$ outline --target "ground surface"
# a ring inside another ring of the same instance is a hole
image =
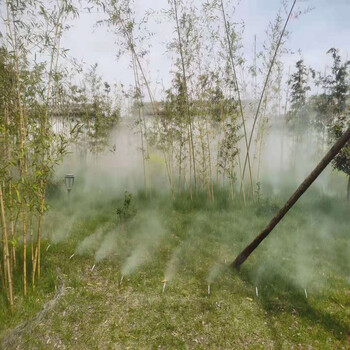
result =
[[[347,333],[350,329],[350,282],[349,278],[350,254],[350,216],[343,202],[314,193],[303,200],[249,260],[238,275],[226,266],[235,256],[269,220],[284,199],[262,200],[259,205],[231,204],[225,195],[218,196],[214,205],[207,203],[204,196],[193,201],[183,197],[171,203],[167,196],[156,196],[151,203],[138,195],[134,196],[129,220],[121,225],[116,216],[116,208],[121,207],[123,195],[114,196],[103,193],[104,201],[98,202],[84,198],[84,206],[71,217],[64,205],[52,201],[52,209],[46,221],[47,240],[43,248],[43,277],[37,289],[24,300],[18,295],[15,316],[10,316],[1,304],[0,335],[3,349],[290,349],[345,349],[349,347]],[[38,315],[44,304],[52,299],[51,304],[46,304],[44,312]],[[163,294],[163,280],[168,280]],[[75,199],[77,203],[82,201],[82,197]]]

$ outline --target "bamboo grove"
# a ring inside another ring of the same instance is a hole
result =
[[[302,71],[287,74],[281,57],[288,52],[286,44],[290,34],[287,28],[291,18],[295,19],[309,11],[296,8],[296,1],[282,4],[273,21],[268,24],[260,49],[257,53],[257,41],[255,37],[253,62],[249,62],[244,56],[242,38],[244,23],[235,23],[235,2],[216,0],[202,2],[175,0],[169,0],[167,9],[162,10],[161,18],[173,27],[173,36],[167,40],[167,53],[172,59],[171,73],[172,79],[170,88],[160,87],[162,94],[159,103],[155,99],[148,73],[150,50],[149,41],[152,36],[147,27],[148,18],[137,18],[134,1],[121,0],[108,2],[92,1],[102,8],[108,18],[99,24],[105,24],[115,33],[120,53],[127,55],[130,59],[135,82],[133,94],[143,162],[145,191],[151,198],[152,186],[150,163],[150,152],[156,148],[161,152],[172,198],[180,192],[188,192],[191,198],[196,194],[206,192],[210,202],[215,200],[215,188],[228,187],[231,200],[235,195],[234,187],[239,187],[239,196],[244,200],[259,200],[262,162],[264,143],[269,131],[271,118],[277,118],[281,121],[280,140],[281,151],[285,146],[284,136],[296,136],[293,148],[296,156],[302,130],[308,130],[317,140],[319,131],[314,101],[321,102],[325,97],[334,107],[341,102],[342,108],[323,109],[320,126],[323,132],[321,153],[329,140],[334,138],[334,128],[343,132],[347,124],[346,104],[349,89],[348,74],[348,62],[342,63],[338,51],[332,48],[334,63],[331,76],[316,77],[313,68],[303,66],[307,76],[305,82]],[[326,96],[307,96],[312,83],[327,90]],[[145,118],[146,101],[150,101],[152,118]],[[303,97],[302,103],[296,103],[294,97],[299,94]],[[301,121],[298,129],[292,129],[297,120]],[[304,116],[306,103],[310,107]]]
[[[149,49],[148,40],[152,35],[147,28],[147,22],[144,18],[138,20],[134,9],[135,5],[133,1],[123,0],[106,2],[102,1],[92,1],[106,13],[107,19],[98,23],[102,25],[106,24],[115,34],[120,52],[130,58],[135,83],[133,97],[137,119],[136,124],[139,131],[144,173],[144,185],[146,193],[151,197],[152,181],[150,167],[150,148],[161,150],[172,198],[179,192],[188,191],[191,197],[197,193],[205,191],[212,202],[215,197],[214,188],[228,183],[232,200],[234,196],[234,183],[239,181],[242,198],[254,198],[259,177],[261,152],[266,121],[265,115],[271,112],[270,101],[276,98],[272,90],[279,91],[277,100],[282,101],[281,90],[282,78],[280,57],[284,50],[283,45],[288,34],[285,29],[289,19],[287,8],[282,8],[267,30],[267,38],[264,44],[264,52],[260,54],[260,65],[248,67],[249,79],[254,86],[255,96],[248,95],[248,87],[239,80],[238,75],[248,69],[242,55],[242,44],[241,39],[244,25],[235,23],[233,19],[235,8],[233,3],[214,0],[204,2],[200,8],[194,2],[174,0],[168,1],[168,8],[161,13],[162,19],[172,24],[174,36],[167,42],[167,52],[172,58],[172,88],[162,88],[162,103],[155,100],[150,79],[147,75]],[[256,113],[253,128],[248,127],[245,114],[256,109]],[[153,118],[146,121],[145,114],[146,101],[150,102]],[[262,89],[261,99],[258,106],[253,105],[259,88]],[[257,82],[258,73],[266,78],[264,85],[260,87]],[[258,144],[253,147],[252,142],[253,136]],[[257,136],[254,128],[257,121]],[[229,8],[229,16],[225,7]]]
[[[2,4],[2,12],[5,30],[2,37],[1,60],[1,111],[0,115],[1,137],[0,141],[1,153],[1,174],[0,195],[2,234],[1,285],[6,292],[11,310],[14,306],[14,271],[22,269],[22,290],[26,296],[29,282],[33,289],[41,273],[41,251],[42,223],[44,214],[47,209],[45,201],[46,189],[55,165],[65,152],[65,140],[52,132],[51,123],[52,114],[55,108],[56,92],[59,81],[59,71],[60,41],[67,16],[74,15],[75,9],[67,2],[63,2],[58,6],[45,6],[39,2],[9,1]],[[42,60],[31,57],[30,47],[35,47]]]
[[[225,188],[231,200],[242,199],[243,203],[259,200],[263,150],[272,117],[281,119],[280,140],[281,156],[286,145],[284,138],[291,134],[293,138],[293,149],[297,150],[302,138],[315,134],[322,152],[328,140],[340,136],[350,119],[346,110],[349,87],[348,76],[349,62],[342,62],[337,50],[329,50],[334,62],[331,75],[318,73],[306,66],[300,58],[295,70],[283,65],[282,55],[287,53],[288,21],[302,14],[295,7],[295,1],[283,3],[274,20],[268,24],[264,38],[255,36],[252,60],[244,57],[242,40],[245,23],[236,23],[235,2],[220,0],[192,1],[168,0],[168,6],[159,13],[148,13],[142,18],[136,13],[134,0],[93,0],[74,3],[70,0],[39,1],[35,0],[7,0],[0,3],[2,21],[0,43],[0,189],[1,238],[0,281],[1,290],[6,296],[10,309],[14,309],[14,294],[21,292],[26,295],[29,288],[35,288],[41,275],[41,245],[44,213],[48,210],[45,196],[54,176],[55,169],[68,151],[78,152],[86,163],[89,153],[95,161],[109,145],[109,133],[118,126],[125,101],[131,100],[131,113],[135,121],[134,126],[139,138],[138,147],[141,151],[144,193],[150,200],[158,179],[152,168],[151,154],[160,154],[171,198],[185,192],[192,198],[200,193],[205,193],[209,201],[215,201],[215,190]],[[87,5],[105,15],[97,25],[114,33],[117,46],[117,56],[123,55],[129,58],[133,84],[127,92],[106,82],[98,74],[98,65],[93,65],[86,74],[61,45],[62,34],[69,29],[69,21],[77,17]],[[153,34],[148,28],[153,16],[170,24],[173,30],[166,44],[166,53],[171,59],[171,83],[168,87],[152,82],[149,71],[153,63],[150,59]],[[332,165],[350,176],[348,147]],[[324,92],[317,95],[309,95],[311,80]],[[84,81],[78,84],[70,78],[81,73]]]
[[[14,297],[16,289],[26,295],[29,287],[34,289],[41,275],[41,245],[44,215],[48,208],[46,202],[47,189],[52,181],[56,166],[68,151],[68,146],[73,144],[78,151],[87,150],[96,156],[107,147],[107,135],[119,119],[119,107],[114,107],[110,93],[112,88],[97,75],[95,66],[84,76],[85,82],[82,87],[75,85],[69,79],[69,75],[81,69],[66,55],[67,51],[61,47],[61,39],[64,31],[69,29],[67,22],[78,15],[77,8],[69,0],[55,1],[8,1],[1,4],[2,24],[0,58],[1,90],[0,95],[0,180],[1,239],[0,280],[1,291],[5,293],[10,309],[14,310]]]

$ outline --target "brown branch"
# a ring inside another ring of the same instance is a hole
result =
[[[269,234],[298,200],[317,178],[327,166],[346,144],[350,139],[350,127],[337,141],[312,172],[310,174],[303,182],[282,208],[279,211],[264,230],[240,253],[234,261],[231,266],[236,269],[239,270],[240,267],[250,255],[258,246]]]

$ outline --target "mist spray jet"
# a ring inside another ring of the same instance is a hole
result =
[[[212,266],[206,281],[207,281],[208,291],[208,295],[210,295],[211,289],[211,284],[214,283],[218,275],[221,273],[222,269],[225,265],[221,263],[215,263]]]
[[[120,281],[119,285],[121,285],[123,281],[124,277],[124,275],[122,275]]]
[[[162,293],[164,293],[165,292],[167,280],[163,280],[163,286]]]

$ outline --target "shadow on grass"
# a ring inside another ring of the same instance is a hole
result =
[[[310,300],[306,298],[303,290],[292,283],[290,279],[279,274],[271,274],[264,274],[263,280],[265,287],[261,289],[261,293],[259,293],[259,302],[263,309],[270,315],[278,316],[284,313],[289,312],[296,315],[301,319],[305,320],[307,324],[320,326],[338,340],[343,341],[349,329],[349,325],[344,322],[340,321],[333,315],[310,304]],[[255,289],[256,284],[247,269],[243,269],[236,275],[243,281],[253,289]],[[282,348],[279,337],[271,319],[267,318],[272,334],[275,338],[277,348]]]

